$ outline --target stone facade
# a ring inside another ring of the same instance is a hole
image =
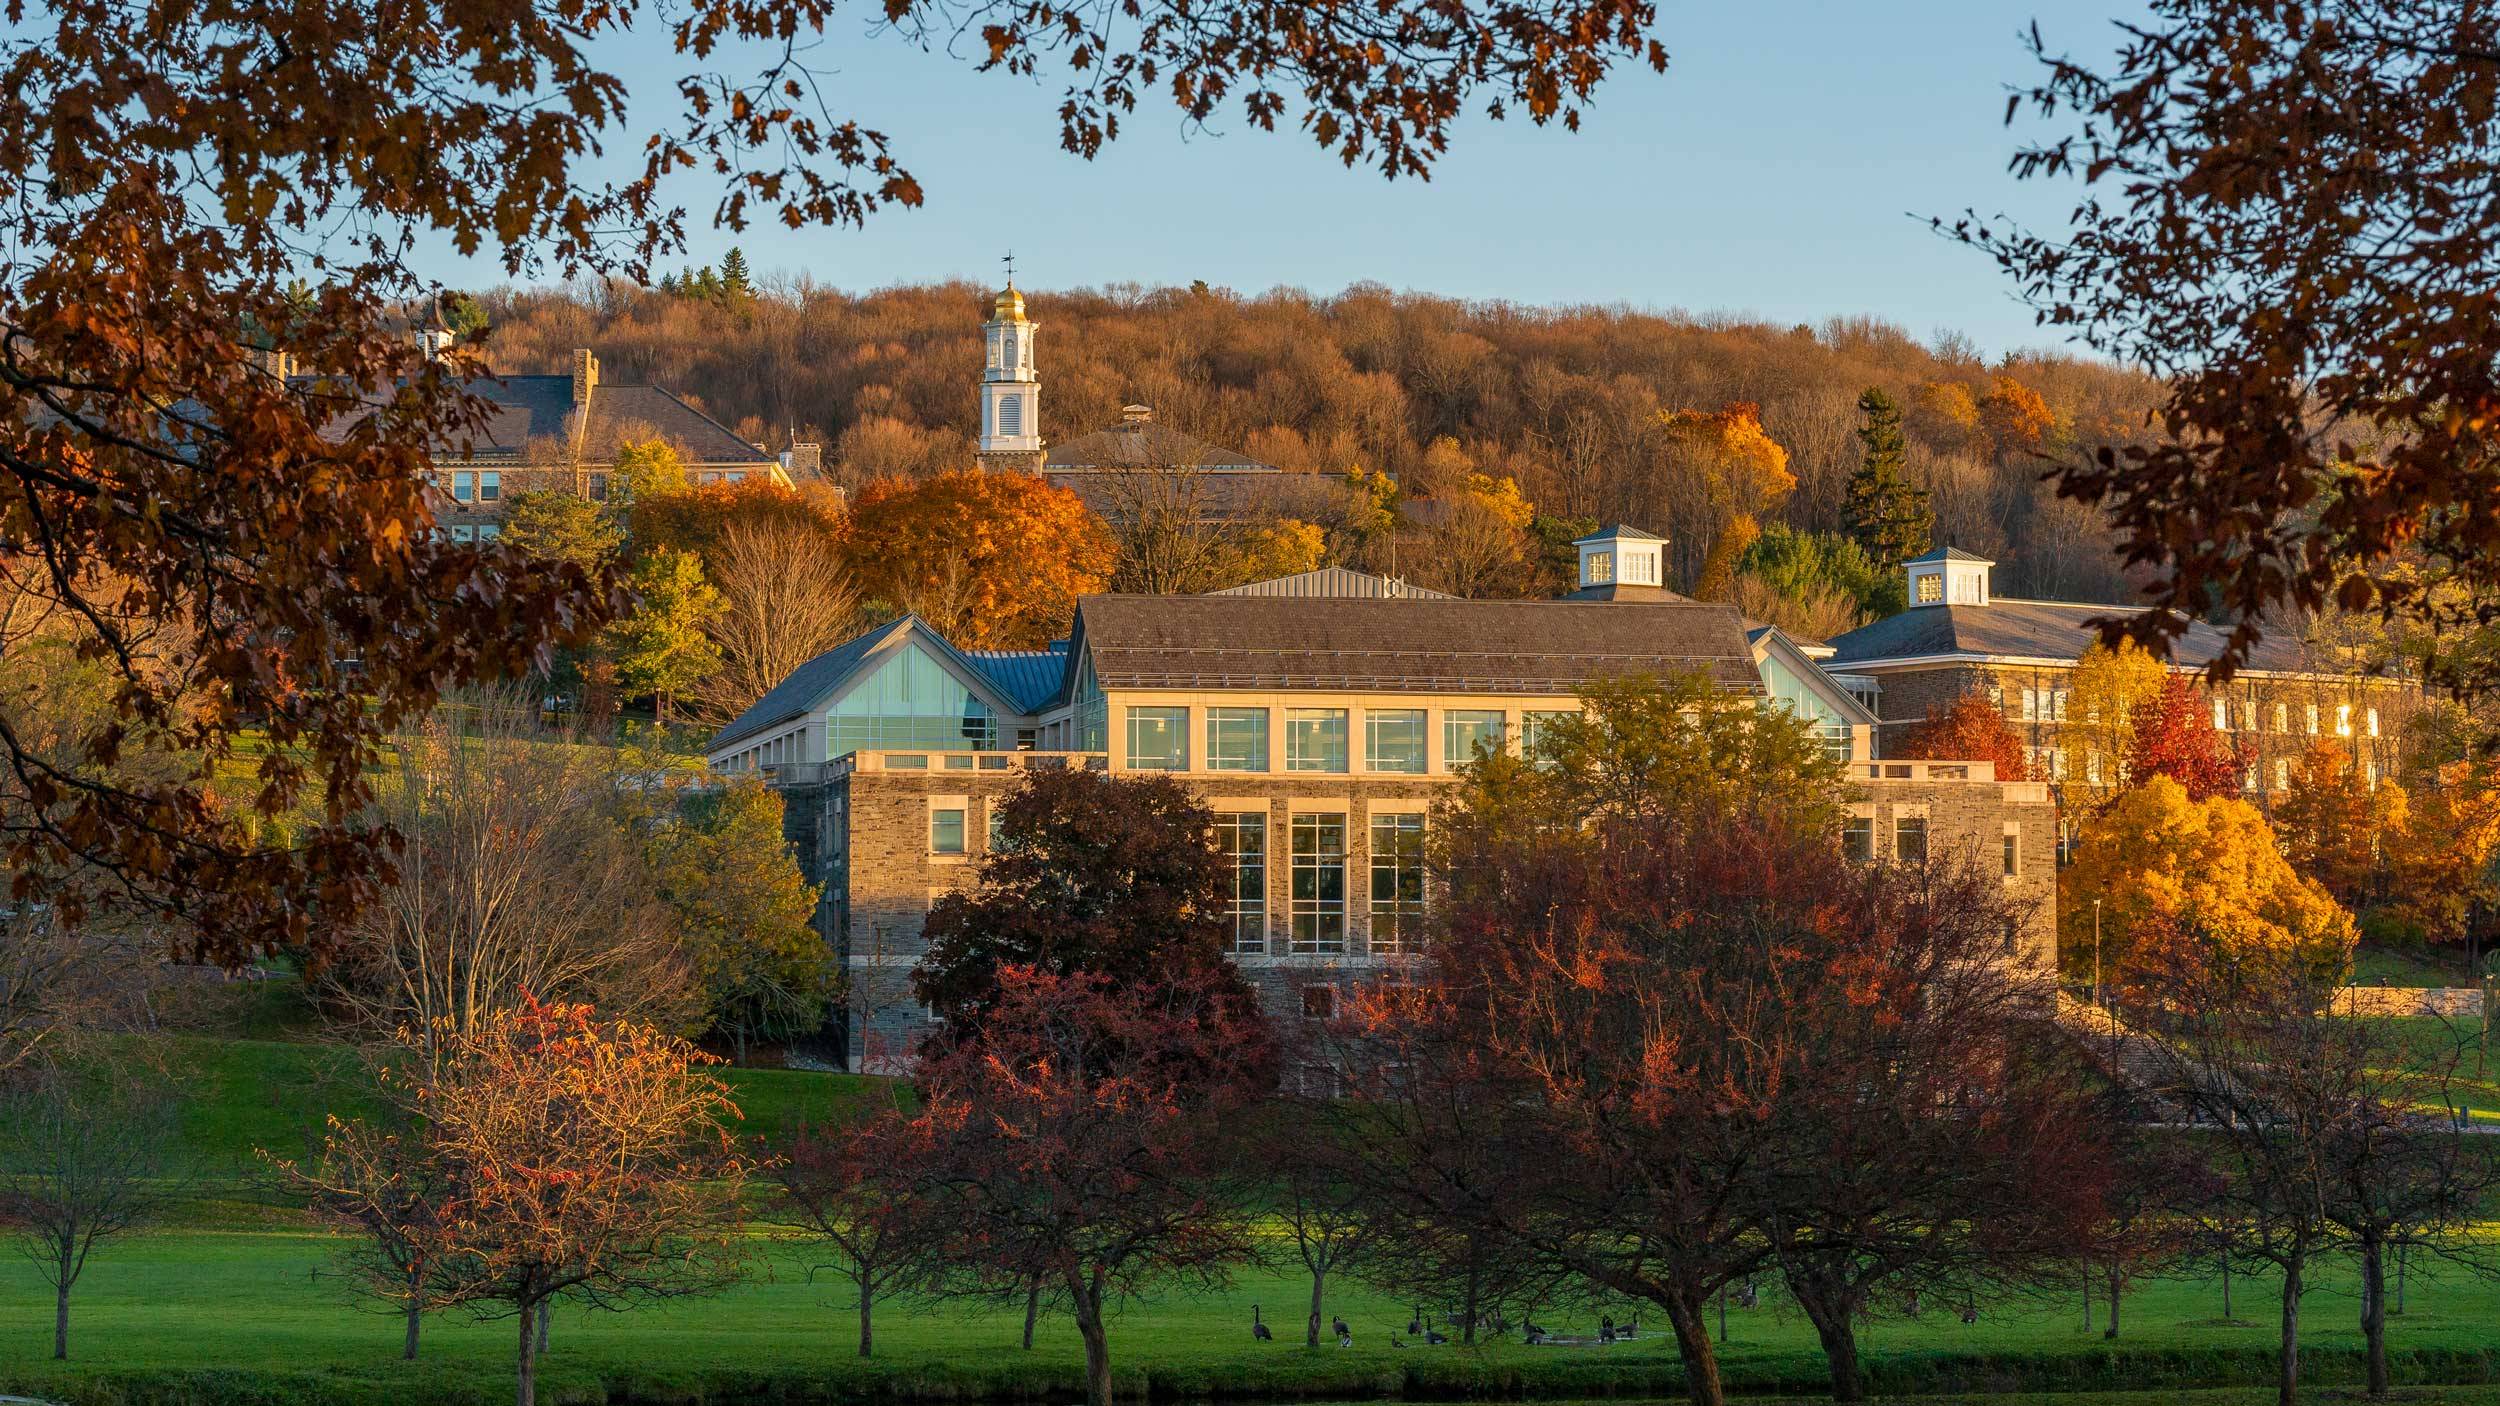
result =
[[[909,969],[925,950],[924,922],[935,899],[972,881],[997,808],[1030,767],[1108,767],[1101,754],[1012,752],[860,752],[830,766],[784,768],[785,830],[823,893],[818,924],[851,975],[853,994],[843,1023],[813,1055],[858,1070],[900,1069],[930,1022],[909,989]],[[1220,817],[1256,815],[1264,821],[1263,911],[1235,955],[1280,1024],[1333,1012],[1333,989],[1415,958],[1395,942],[1394,917],[1373,911],[1374,871],[1375,854],[1373,821],[1418,823],[1453,777],[1175,773]],[[2010,832],[2021,922],[2007,940],[2010,957],[2046,971],[2054,961],[2054,809],[2045,786],[1995,783],[1988,763],[1853,763],[1853,813],[1867,818],[1877,854],[1890,858],[1907,819],[1935,850],[2002,873]],[[1326,951],[1296,949],[1292,882],[1295,818],[1343,821],[1341,934]]]

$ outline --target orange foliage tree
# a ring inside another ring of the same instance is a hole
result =
[[[709,567],[715,567],[732,526],[790,525],[819,533],[837,544],[843,539],[846,523],[840,496],[830,485],[813,483],[802,487],[785,486],[762,477],[739,481],[701,485],[678,492],[636,497],[629,509],[632,540],[638,549],[656,547],[693,552]]]
[[[2433,941],[2462,941],[2473,909],[2500,896],[2494,873],[2494,851],[2500,851],[2500,775],[2490,761],[2458,761],[2441,768],[2428,785],[2417,788],[2410,810],[2388,853],[2392,908]]]
[[[1977,401],[1977,419],[1998,458],[2038,451],[2055,429],[2055,417],[2041,394],[2009,375],[1994,376],[1990,390]]]
[[[1663,417],[1661,424],[1671,449],[1695,471],[1718,523],[1692,593],[1702,600],[1726,601],[1734,599],[1736,565],[1760,533],[1759,517],[1779,505],[1796,486],[1787,450],[1769,436],[1760,422],[1757,404],[1732,401],[1717,412],[1678,411]]]
[[[725,1288],[743,1265],[740,1200],[748,1170],[725,1126],[740,1115],[725,1086],[700,1067],[713,1061],[684,1042],[642,1025],[597,1019],[588,1006],[528,1002],[467,1032],[438,1037],[437,1060],[415,1088],[429,1157],[450,1170],[457,1189],[422,1233],[437,1240],[433,1259],[452,1297],[484,1316],[518,1319],[517,1404],[531,1406],[544,1312],[556,1295],[608,1310]]]
[[[2389,846],[2405,823],[2406,800],[2401,790],[2391,785],[2372,788],[2360,783],[2350,745],[2321,739],[2312,744],[2294,766],[2291,787],[2273,806],[2273,820],[2286,857],[2299,872],[2321,883],[2343,903],[2358,905],[2385,892]]]
[[[1899,755],[1910,759],[1983,760],[1994,763],[1996,778],[2002,781],[2029,781],[2030,767],[2021,741],[2004,720],[2001,710],[1980,692],[1962,694],[1950,704],[1930,709],[1925,721],[1913,729],[1899,746]]]
[[[918,615],[958,645],[989,648],[1027,646],[1043,643],[1067,627],[1076,597],[1102,589],[1116,563],[1116,548],[1102,525],[1075,494],[1031,475],[959,471],[915,481],[888,479],[871,484],[858,495],[852,517],[852,561],[858,581],[869,596]]]

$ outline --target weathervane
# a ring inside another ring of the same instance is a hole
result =
[[[1005,266],[1008,286],[1012,287],[1014,282],[1014,270],[1015,256],[1011,248],[1005,255],[1002,261]]]

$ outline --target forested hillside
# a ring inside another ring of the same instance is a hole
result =
[[[1666,414],[1753,402],[1797,483],[1765,516],[1814,531],[1837,528],[1846,477],[1860,461],[1858,396],[1881,386],[1904,405],[1910,476],[1931,490],[1938,540],[1998,558],[2006,594],[2112,599],[2124,588],[2093,512],[2056,499],[2038,479],[2049,460],[2144,434],[2155,383],[2098,362],[2030,354],[1990,363],[1951,333],[1922,342],[1896,327],[1860,319],[1791,327],[1607,308],[1539,308],[1453,300],[1365,285],[1328,298],[1287,290],[1249,297],[1218,289],[1132,287],[1034,294],[1046,432],[1062,439],[1115,422],[1121,403],[1148,402],[1162,422],[1294,469],[1386,469],[1412,494],[1431,494],[1473,470],[1513,478],[1541,514],[1642,524],[1673,539],[1679,580],[1691,582],[1729,508],[1678,451]],[[750,437],[778,444],[791,429],[826,442],[828,470],[847,483],[967,464],[989,289],[962,283],[850,293],[817,287],[727,288],[711,282],[700,292],[632,289],[504,290],[478,296],[498,370],[561,371],[573,347],[595,347],[609,380],[658,383],[691,398]]]

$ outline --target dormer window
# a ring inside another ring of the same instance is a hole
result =
[[[1628,525],[1617,525],[1574,541],[1579,555],[1578,585],[1583,589],[1603,588],[1619,584],[1655,587],[1663,584],[1664,539]]]
[[[1991,600],[1990,579],[1993,561],[1951,548],[1940,548],[1904,563],[1912,607],[1951,604],[1959,606],[1987,606]]]
[[[1943,599],[1943,580],[1940,573],[1929,573],[1914,577],[1915,589],[1914,600],[1921,604],[1940,603]]]

